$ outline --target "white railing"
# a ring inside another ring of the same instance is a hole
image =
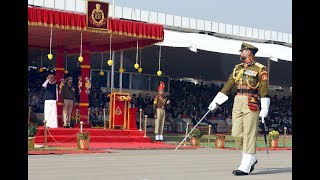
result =
[[[209,32],[214,32],[228,36],[251,39],[280,42],[292,44],[292,34],[281,32],[274,31],[242,26],[222,23],[220,22],[211,21],[186,17],[173,15],[151,11],[131,8],[127,7],[117,6],[115,8],[115,17],[118,18],[128,19],[147,22],[150,23],[162,24],[166,27],[177,28]],[[79,13],[86,13],[86,0],[28,0],[28,4],[31,5],[68,11]],[[109,11],[109,17],[113,17],[113,9],[112,4],[110,4]]]

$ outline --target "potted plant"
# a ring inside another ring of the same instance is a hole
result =
[[[225,142],[225,135],[223,134],[216,134],[215,137],[215,147],[218,148],[224,148]]]
[[[190,134],[191,137],[190,140],[192,146],[199,146],[200,144],[200,140],[204,134],[205,132],[199,129],[200,128],[195,128]]]
[[[89,149],[90,139],[89,132],[80,132],[78,133],[77,134],[77,141],[78,149],[81,150],[87,150]]]
[[[273,131],[270,131],[268,135],[269,139],[269,146],[272,147],[276,148],[278,147],[278,143],[279,139],[278,141],[279,136],[279,132],[275,130],[271,130]]]
[[[70,121],[70,127],[74,127],[78,120],[77,117],[71,116]]]
[[[31,122],[29,123],[28,124],[28,149],[34,149],[35,139],[35,137],[38,131],[38,125],[35,123]]]

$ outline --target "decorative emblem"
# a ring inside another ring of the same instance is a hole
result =
[[[268,76],[267,73],[263,73],[265,74],[262,74],[262,79],[263,81],[267,81],[268,80]]]
[[[103,11],[104,10],[99,9],[101,8],[101,5],[99,4],[94,5],[97,7],[92,11],[89,21],[90,20],[91,23],[98,27],[101,27],[105,25],[107,20],[107,17],[106,19]]]
[[[129,96],[116,96],[116,100],[121,101],[130,101],[131,99],[131,97]]]
[[[122,113],[121,109],[120,109],[118,105],[115,111],[116,116],[117,115],[121,115]]]
[[[59,90],[59,94],[61,94],[62,88],[64,85],[64,78],[62,78],[60,79]]]
[[[82,80],[82,76],[80,75],[78,75],[78,86],[79,94],[81,94]]]
[[[85,88],[86,88],[85,92],[86,94],[90,94],[91,84],[91,79],[89,77],[85,77]]]

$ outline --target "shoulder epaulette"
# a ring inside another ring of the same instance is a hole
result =
[[[264,65],[257,62],[254,64],[256,65],[261,69],[266,67]]]
[[[241,63],[236,65],[235,66],[236,69],[237,67],[243,65],[245,63]]]

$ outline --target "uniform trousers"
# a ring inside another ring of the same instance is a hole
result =
[[[64,98],[63,114],[63,126],[70,126],[71,115],[73,108],[73,100],[65,99]]]
[[[236,149],[240,150],[244,153],[251,154],[255,154],[256,152],[256,145],[258,128],[259,120],[259,111],[253,111],[249,109],[248,104],[248,96],[244,95],[236,95],[234,99],[234,102],[232,114],[232,135],[235,139]]]
[[[164,124],[165,120],[165,110],[161,108],[157,108],[156,112],[157,116],[156,114],[155,125],[155,135],[163,135]]]

